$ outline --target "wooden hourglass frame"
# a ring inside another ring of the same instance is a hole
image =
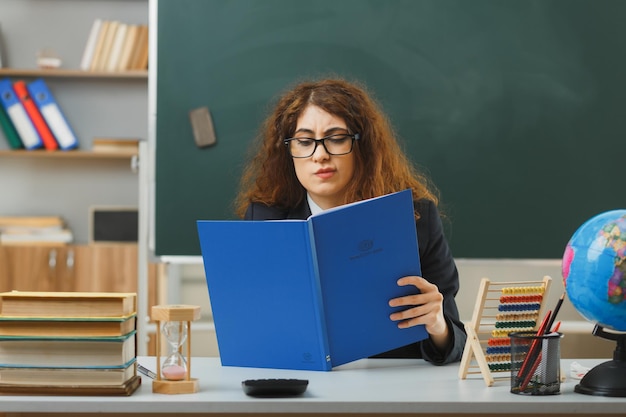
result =
[[[152,389],[153,393],[172,394],[194,393],[197,392],[199,387],[198,380],[190,377],[191,373],[191,321],[199,319],[201,311],[199,306],[185,305],[163,305],[159,306],[153,306],[151,310],[151,317],[157,323],[156,342],[156,378],[153,382]],[[163,376],[163,372],[161,360],[162,338],[162,324],[167,322],[178,322],[181,330],[186,322],[186,337],[184,342],[178,345],[178,354],[182,354],[182,346],[186,344],[186,355],[182,357],[186,360],[186,374],[181,380],[169,380]]]

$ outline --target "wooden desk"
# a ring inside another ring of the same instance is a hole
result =
[[[576,415],[624,414],[626,410],[626,398],[612,398],[583,395],[572,392],[577,381],[569,378],[561,387],[561,395],[538,397],[521,396],[509,393],[509,380],[501,380],[491,387],[487,387],[479,376],[466,380],[458,380],[458,364],[436,367],[420,360],[372,359],[359,361],[337,368],[330,372],[316,372],[247,368],[221,367],[218,358],[192,358],[192,376],[200,379],[200,392],[195,394],[173,395],[152,394],[151,381],[145,377],[139,390],[130,397],[82,397],[0,396],[0,411],[11,417],[34,414],[43,415],[62,415],[98,413],[134,416],[174,414],[186,416],[223,414],[233,416],[250,414],[286,416],[301,413],[326,416],[341,414],[380,416],[385,415],[457,415],[474,416],[490,414]],[[276,399],[257,399],[246,396],[241,389],[241,381],[254,378],[303,378],[311,381],[303,397]],[[139,363],[154,370],[154,358],[139,358]],[[591,366],[605,360],[580,360],[581,365]],[[563,360],[562,367],[568,374],[571,361]]]

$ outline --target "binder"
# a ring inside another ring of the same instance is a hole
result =
[[[33,81],[27,85],[27,89],[49,127],[52,131],[59,145],[62,150],[67,150],[77,148],[79,143],[77,138],[60,108],[50,91],[46,83],[43,79],[40,78]]]
[[[13,87],[18,98],[24,107],[43,143],[46,150],[56,150],[59,146],[53,134],[37,106],[33,101],[27,89],[25,81],[21,80],[14,82]]]
[[[0,106],[0,125],[9,145],[10,149],[19,149],[23,147],[20,137],[3,106]]]
[[[9,78],[0,79],[0,103],[3,107],[11,120],[15,128],[18,133],[23,144],[26,149],[34,149],[41,148],[43,144],[32,122],[28,116],[25,109],[15,93],[13,89],[13,83]]]
[[[417,292],[415,288],[401,287],[396,284],[398,278],[421,273],[411,190],[401,192],[339,207],[312,216],[307,220],[241,221],[221,221],[199,220],[197,224],[208,289],[222,365],[328,371],[334,367],[420,341],[428,337],[424,325],[401,329],[388,316],[399,309],[387,305],[390,299]]]

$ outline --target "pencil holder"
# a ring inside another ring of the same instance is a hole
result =
[[[516,332],[510,334],[511,356],[511,392],[516,394],[531,395],[552,395],[560,393],[560,341],[562,334],[557,332],[541,335],[531,332]]]

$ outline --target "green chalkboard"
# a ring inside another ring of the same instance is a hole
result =
[[[570,236],[585,219],[605,210],[626,207],[625,175],[626,139],[626,0],[378,0],[158,0],[157,39],[155,198],[155,254],[160,255],[200,255],[195,223],[197,219],[233,219],[232,204],[249,145],[276,96],[299,79],[337,75],[366,83],[386,110],[412,160],[429,174],[440,190],[446,230],[455,257],[464,258],[560,258]],[[199,149],[194,142],[188,111],[205,105],[211,110],[218,144]]]

